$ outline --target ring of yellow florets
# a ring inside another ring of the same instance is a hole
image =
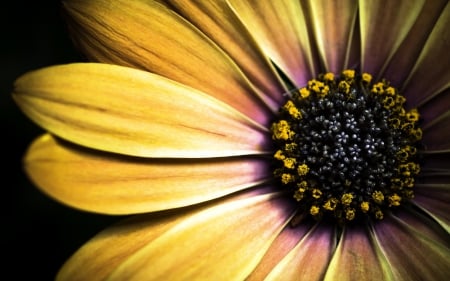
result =
[[[277,166],[273,173],[284,186],[292,191],[293,197],[306,212],[318,219],[329,214],[341,223],[353,220],[358,217],[370,217],[382,219],[387,209],[398,206],[413,197],[414,178],[421,171],[417,159],[417,145],[422,136],[422,131],[418,126],[419,114],[416,108],[408,111],[404,108],[406,99],[385,80],[371,84],[372,76],[368,74],[356,75],[354,70],[345,70],[338,78],[332,73],[321,74],[318,78],[309,81],[306,86],[294,92],[280,110],[279,119],[270,126],[276,150],[274,157]]]

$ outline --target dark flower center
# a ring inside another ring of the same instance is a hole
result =
[[[320,74],[317,79],[310,80],[306,86],[293,93],[280,110],[278,120],[272,124],[271,130],[276,152],[274,156],[276,164],[274,175],[280,181],[282,186],[292,192],[293,198],[298,202],[300,209],[318,219],[324,216],[330,216],[343,223],[359,218],[372,217],[378,219],[382,219],[387,209],[396,207],[413,198],[414,177],[419,173],[420,168],[417,162],[417,146],[422,137],[422,131],[418,126],[419,114],[416,108],[408,111],[404,108],[406,99],[385,80],[372,84],[371,74],[356,75],[354,70],[344,70],[338,78],[332,73]]]

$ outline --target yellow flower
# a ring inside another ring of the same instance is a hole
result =
[[[296,280],[300,277],[306,280],[444,280],[450,275],[449,224],[450,154],[449,35],[450,4],[445,1],[404,0],[400,1],[268,1],[222,0],[216,1],[66,0],[64,6],[73,39],[91,62],[54,66],[27,73],[16,81],[13,96],[24,113],[48,131],[31,145],[25,157],[25,170],[38,187],[57,200],[75,208],[98,213],[136,215],[103,231],[86,243],[67,261],[57,276],[59,280]],[[305,90],[309,81],[315,81],[313,88]],[[281,166],[272,170],[277,160]]]

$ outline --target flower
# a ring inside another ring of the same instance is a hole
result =
[[[450,5],[445,1],[198,1],[67,0],[64,6],[75,43],[91,62],[49,67],[26,74],[17,80],[13,95],[23,112],[49,132],[34,141],[25,157],[26,170],[35,184],[51,197],[75,208],[107,214],[137,214],[101,232],[77,251],[58,273],[59,280],[161,280],[209,279],[218,280],[324,280],[442,280],[450,274],[449,222],[450,130],[448,53]]]

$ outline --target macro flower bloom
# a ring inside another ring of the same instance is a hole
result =
[[[58,275],[59,280],[443,280],[450,275],[450,100],[449,35],[450,3],[441,0],[357,1],[245,1],[241,0],[195,1],[66,0],[63,5],[75,44],[91,62],[54,66],[28,73],[17,79],[13,95],[23,112],[48,131],[31,145],[25,157],[25,168],[30,177],[42,191],[59,201],[75,208],[98,213],[135,215],[99,233],[78,250],[64,265]]]

